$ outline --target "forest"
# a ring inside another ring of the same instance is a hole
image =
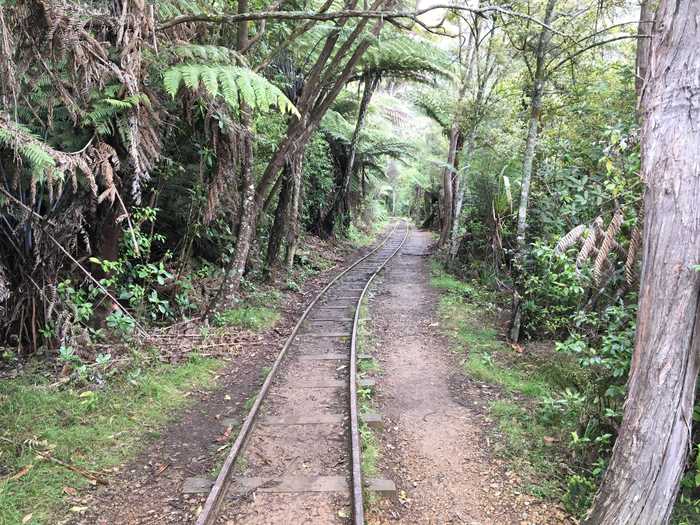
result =
[[[229,388],[248,380],[233,369],[247,362],[264,381],[272,362],[264,353],[287,336],[305,304],[351,256],[378,242],[400,217],[415,231],[432,232],[429,265],[442,319],[431,326],[464,347],[459,376],[493,385],[500,397],[486,404],[483,429],[499,460],[532,481],[519,489],[558,507],[566,518],[521,523],[654,524],[700,524],[700,404],[696,403],[700,362],[700,162],[700,53],[700,5],[692,0],[457,0],[431,3],[379,0],[0,0],[0,523],[93,523],[84,495],[112,486],[117,467],[133,460],[191,402],[190,391]],[[387,455],[382,439],[362,432],[363,454]],[[240,420],[251,407],[259,384],[242,396]],[[229,426],[211,468],[234,437]],[[104,523],[161,523],[109,518]],[[483,523],[520,523],[485,517]],[[419,523],[408,512],[398,522]]]

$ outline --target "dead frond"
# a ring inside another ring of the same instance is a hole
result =
[[[560,239],[555,248],[555,253],[560,254],[566,252],[566,250],[575,245],[578,241],[588,229],[586,225],[578,225],[569,231],[565,236]]]
[[[624,217],[622,210],[618,209],[615,213],[605,233],[593,266],[593,273],[594,281],[598,284],[600,283],[604,268],[609,264],[608,257],[614,247],[615,240],[614,237],[619,233]]]

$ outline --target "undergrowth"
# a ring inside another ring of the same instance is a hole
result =
[[[581,518],[589,508],[605,468],[613,443],[613,435],[606,427],[605,420],[620,418],[614,403],[603,404],[604,396],[624,399],[624,389],[608,384],[603,396],[596,389],[607,368],[612,368],[614,377],[622,376],[619,363],[624,358],[612,359],[605,353],[607,347],[626,348],[631,345],[620,343],[622,339],[631,340],[628,325],[621,314],[622,308],[608,308],[605,315],[611,318],[609,334],[604,337],[600,352],[607,358],[595,361],[587,356],[598,356],[593,350],[576,351],[577,338],[573,335],[563,343],[532,342],[523,347],[507,345],[497,331],[500,297],[476,282],[464,282],[446,273],[439,261],[432,261],[432,285],[443,292],[440,302],[441,323],[444,331],[453,339],[455,351],[461,355],[465,374],[473,379],[497,386],[500,392],[499,399],[489,404],[489,415],[496,423],[494,446],[496,453],[507,459],[522,476],[526,489],[533,495],[561,501],[568,512]],[[684,479],[671,522],[677,525],[700,523],[700,499],[694,496],[693,488],[700,485],[700,476],[691,469]],[[697,462],[698,451],[694,450],[690,460]]]
[[[93,473],[99,477],[106,477],[148,441],[158,438],[160,428],[174,412],[188,403],[187,393],[192,387],[205,388],[214,385],[213,373],[222,365],[220,361],[191,355],[188,361],[177,365],[161,364],[148,368],[135,368],[98,389],[92,390],[52,384],[42,373],[26,370],[19,378],[3,380],[0,384],[0,466],[0,525],[23,523],[56,523],[55,515],[62,512],[81,512],[81,507],[67,502],[66,497],[90,484],[89,479],[41,456],[47,455],[73,467]]]
[[[242,328],[254,330],[261,330],[270,327],[276,323],[280,316],[278,312],[271,308],[260,306],[240,306],[225,310],[215,315],[214,320],[215,325],[221,327],[229,327]]]
[[[569,356],[555,353],[546,345],[525,349],[508,345],[501,338],[497,329],[500,298],[475,282],[463,282],[445,272],[439,262],[432,261],[432,285],[443,292],[439,306],[442,329],[452,338],[455,351],[461,356],[465,374],[473,379],[498,386],[499,398],[489,404],[489,416],[495,421],[494,440],[496,453],[508,460],[521,475],[527,491],[534,495],[550,499],[561,499],[570,512],[578,514],[588,506],[591,493],[590,486],[583,490],[574,470],[568,472],[562,471],[562,465],[568,463],[578,464],[572,457],[577,453],[569,445],[577,422],[573,420],[575,400],[566,386],[582,382],[581,371]]]

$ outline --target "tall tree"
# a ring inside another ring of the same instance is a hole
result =
[[[514,268],[516,279],[522,268],[525,245],[525,236],[527,225],[527,217],[531,179],[538,138],[544,91],[548,73],[546,63],[550,47],[552,32],[549,26],[552,22],[555,7],[557,0],[548,0],[546,6],[543,20],[544,24],[540,31],[537,41],[534,57],[535,62],[534,69],[528,68],[532,73],[532,81],[528,127],[522,170],[520,200],[518,210],[516,237],[516,251],[514,259]],[[514,284],[512,315],[509,333],[510,340],[515,341],[519,340],[522,313],[520,297],[517,288],[517,284]]]
[[[664,524],[669,521],[691,444],[694,399],[700,360],[700,274],[697,270],[700,252],[700,106],[691,94],[700,93],[700,56],[697,51],[700,46],[700,3],[693,0],[662,0],[651,35],[649,66],[643,95],[642,160],[643,177],[646,182],[643,261],[634,355],[631,366],[628,395],[622,423],[610,463],[586,523],[592,525]]]
[[[253,203],[255,211],[244,228],[242,224],[237,243],[250,244],[258,219],[281,172],[287,163],[291,167],[291,193],[287,231],[287,251],[286,262],[288,267],[293,258],[299,230],[297,223],[302,162],[304,149],[323,117],[353,74],[357,64],[382,30],[385,22],[382,18],[371,23],[370,18],[362,18],[351,29],[347,29],[349,18],[340,18],[334,22],[334,30],[327,32],[319,51],[304,80],[297,104],[299,114],[290,120],[285,134],[272,155],[255,188]],[[247,261],[247,256],[236,263],[230,285],[231,290],[237,289]],[[371,6],[372,11],[388,4],[392,0],[375,0]],[[359,0],[349,0],[345,6],[352,11],[357,5]],[[324,4],[322,11],[327,9],[331,4],[330,0]]]
[[[464,198],[465,186],[464,182],[469,174],[469,170],[476,147],[477,136],[481,125],[487,114],[492,94],[497,81],[495,77],[497,63],[494,53],[494,35],[497,29],[496,24],[488,24],[483,31],[481,18],[475,16],[472,21],[467,56],[465,73],[462,80],[463,84],[462,90],[467,113],[463,123],[465,136],[462,155],[463,167],[453,174],[453,200],[451,224],[451,230],[449,235],[448,256],[451,264],[455,261],[459,246],[460,220]]]

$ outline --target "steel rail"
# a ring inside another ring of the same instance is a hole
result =
[[[349,398],[350,412],[352,471],[352,495],[353,519],[354,525],[364,525],[364,509],[361,461],[362,456],[359,432],[359,418],[357,402],[357,333],[359,326],[362,302],[368,290],[374,279],[378,274],[403,246],[408,236],[410,229],[408,222],[404,221],[406,225],[406,231],[401,242],[391,255],[384,260],[368,279],[357,302],[353,323],[351,339],[349,385],[350,394]]]
[[[231,483],[233,468],[248,439],[258,413],[273,380],[290,347],[294,341],[302,324],[313,308],[329,289],[354,268],[381,249],[389,241],[396,231],[400,222],[406,221],[399,221],[388,235],[376,247],[353,263],[331,280],[315,297],[303,312],[279,353],[268,374],[256,398],[218,475],[209,493],[202,510],[197,518],[196,525],[214,525],[223,499]]]

